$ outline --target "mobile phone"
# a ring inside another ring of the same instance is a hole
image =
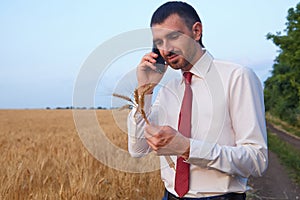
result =
[[[157,55],[158,53],[158,57],[156,59],[156,64],[155,62],[156,70],[159,73],[164,73],[165,71],[165,61],[161,55],[158,49],[153,45],[152,52],[156,53]]]

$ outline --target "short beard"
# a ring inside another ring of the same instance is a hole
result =
[[[189,69],[191,64],[191,63],[187,61],[187,60],[183,58],[183,59],[178,60],[176,63],[168,63],[173,69],[177,70],[182,69],[180,70],[186,71],[186,69]]]

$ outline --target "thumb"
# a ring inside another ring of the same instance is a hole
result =
[[[153,136],[157,134],[158,134],[161,129],[161,127],[160,126],[152,125],[146,125],[145,128],[146,133],[149,135]]]

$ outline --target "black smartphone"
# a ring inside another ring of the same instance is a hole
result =
[[[156,71],[159,73],[164,73],[165,71],[165,61],[161,55],[158,49],[154,46],[153,45],[152,52],[153,52],[159,55],[158,56],[156,59],[156,61],[155,65],[157,69]]]

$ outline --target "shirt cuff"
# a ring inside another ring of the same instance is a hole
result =
[[[191,164],[197,165],[201,167],[208,167],[208,164],[215,159],[214,151],[214,149],[216,145],[215,143],[210,143],[204,142],[200,140],[190,139],[190,147],[189,158],[185,161]]]

